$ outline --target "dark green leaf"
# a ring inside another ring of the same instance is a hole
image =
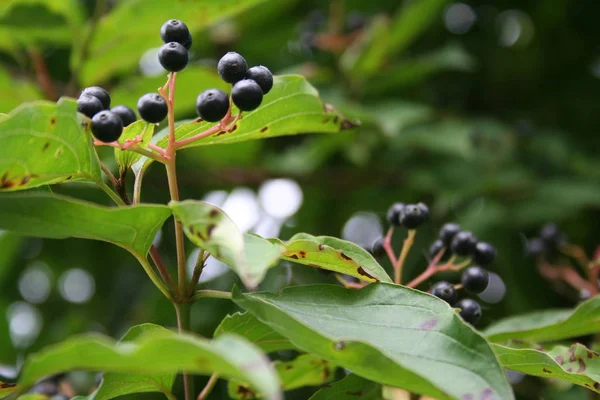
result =
[[[524,342],[512,342],[505,346],[496,344],[492,346],[501,363],[505,368],[531,375],[552,379],[558,379],[570,382],[600,393],[600,354],[592,351],[581,344],[574,344],[570,347],[562,346],[557,346],[548,351],[538,347],[529,348]]]
[[[593,333],[600,331],[600,296],[596,296],[578,305],[574,310],[547,310],[506,318],[488,327],[484,332],[490,341],[497,342],[503,342],[510,339],[517,339],[535,342],[543,342],[561,340]]]
[[[378,384],[353,374],[349,374],[348,376],[320,390],[313,395],[310,399],[311,400],[382,400],[382,387]]]
[[[145,256],[158,230],[171,214],[169,207],[158,205],[144,205],[116,208],[110,208],[66,197],[45,193],[14,193],[0,195],[0,228],[25,235],[49,238],[64,238],[73,237],[106,241],[121,246],[139,257]]]
[[[353,243],[329,236],[321,236],[317,237],[304,233],[293,236],[289,241],[282,243],[286,248],[281,258],[293,262],[346,274],[367,282],[391,282],[390,278],[386,272],[368,252]],[[281,243],[278,239],[271,239],[275,242]]]
[[[317,285],[288,288],[278,295],[263,293],[242,294],[234,289],[233,298],[236,303],[253,314],[261,321],[289,339],[300,349],[319,356],[373,381],[442,399],[484,398],[514,399],[512,390],[490,346],[482,336],[468,325],[443,301],[424,293],[397,285],[379,283],[370,285],[358,291],[330,285]]]
[[[25,189],[68,181],[99,181],[101,177],[99,163],[93,146],[86,119],[78,114],[76,101],[63,99],[56,104],[43,101],[24,104],[10,113],[8,118],[0,120],[0,190],[11,191]]]
[[[138,143],[138,147],[146,149],[149,144],[154,132],[155,125],[145,122],[142,119],[131,124],[124,129],[122,134],[118,141],[118,142],[122,144],[139,136],[142,140]],[[115,159],[120,170],[122,172],[128,169],[143,156],[133,151],[121,150],[115,147]]]

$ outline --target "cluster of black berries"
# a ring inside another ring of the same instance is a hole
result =
[[[137,117],[134,111],[125,105],[119,105],[110,109],[111,100],[107,91],[102,88],[94,85],[83,90],[78,100],[78,111],[92,119],[91,131],[97,139],[103,142],[112,142],[118,139],[122,132],[124,127],[136,121]]]
[[[442,253],[443,257],[447,257],[452,254],[464,257],[469,257],[475,265],[467,267],[462,273],[461,280],[462,287],[468,294],[475,295],[482,293],[487,287],[489,282],[489,275],[485,267],[491,264],[495,259],[497,254],[496,250],[491,244],[478,241],[474,234],[468,231],[462,231],[459,225],[455,223],[445,223],[440,230],[439,237],[431,246],[429,250],[430,259]],[[468,298],[458,301],[458,295],[454,286],[446,281],[442,281],[435,284],[431,289],[431,293],[453,306],[461,309],[460,314],[464,320],[474,325],[480,320],[482,312],[481,307],[476,301]]]
[[[541,228],[538,237],[531,238],[527,243],[527,253],[532,256],[538,256],[544,254],[555,254],[565,242],[565,237],[556,224],[552,223],[548,223]]]
[[[404,227],[410,230],[414,230],[428,220],[430,212],[428,207],[423,203],[414,204],[394,203],[389,209],[387,215],[387,220],[390,225],[394,227]]]

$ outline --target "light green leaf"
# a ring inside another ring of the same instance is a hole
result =
[[[578,305],[574,310],[547,310],[506,318],[488,327],[484,332],[490,341],[497,342],[503,342],[510,339],[517,339],[535,342],[544,342],[560,340],[600,332],[600,296],[596,296]]]
[[[147,148],[154,132],[155,125],[142,120],[138,120],[125,128],[118,141],[121,144],[128,140],[132,140],[138,136],[142,137],[142,141],[138,143],[138,146],[142,148]],[[119,168],[122,173],[128,169],[142,157],[140,154],[132,151],[122,150],[115,148],[115,159]]]
[[[69,99],[61,99],[57,104],[44,101],[27,103],[12,111],[7,118],[0,120],[0,190],[9,191],[20,190],[68,181],[99,181],[101,177],[99,163],[93,146],[86,119],[78,114],[76,101]]]
[[[290,361],[277,361],[273,363],[278,374],[284,391],[287,391],[307,386],[319,386],[332,380],[336,368],[329,362],[311,354],[303,354]],[[263,396],[252,391],[248,385],[237,381],[232,380],[228,382],[228,389],[229,397],[233,399],[246,400],[263,398]]]
[[[382,400],[382,387],[378,384],[353,374],[349,374],[344,378],[316,392],[309,400]]]
[[[352,371],[356,374],[379,383],[401,388],[440,399],[493,398],[508,400],[514,398],[511,388],[489,344],[478,332],[464,322],[446,303],[426,293],[392,284],[376,283],[357,291],[338,286],[324,285],[289,287],[280,294],[258,293],[243,294],[234,289],[233,300],[274,330],[286,337],[301,350],[314,354]]]
[[[496,344],[493,345],[494,351],[498,356],[501,363],[505,368],[531,375],[552,379],[558,379],[570,382],[587,388],[600,394],[600,354],[592,351],[581,344],[574,344],[570,347],[558,346],[549,351],[538,348],[527,348],[527,344],[522,342],[512,342],[505,346]]]
[[[232,220],[219,208],[206,202],[188,200],[181,202],[170,202],[169,204],[177,220],[182,222],[187,237],[196,245],[209,251],[213,257],[227,264],[236,272],[247,287],[254,288],[262,281],[268,269],[276,263],[283,249],[279,245],[271,243],[255,235],[243,235]]]
[[[169,207],[158,205],[141,205],[126,207],[112,208],[96,205],[92,203],[46,193],[0,194],[0,228],[25,235],[49,238],[64,238],[73,237],[106,241],[121,246],[139,257],[144,257],[147,253],[158,230],[171,214]]]
[[[0,112],[8,112],[24,102],[38,100],[43,98],[42,94],[34,83],[28,80],[19,78],[10,74],[8,70],[0,67],[0,93],[11,94],[9,95],[0,96]],[[2,34],[0,28],[0,35]]]
[[[118,2],[117,6],[105,17],[100,20],[91,44],[89,58],[84,67],[82,74],[83,85],[87,86],[106,80],[117,73],[129,71],[138,64],[141,57],[146,51],[154,47],[158,48],[163,44],[160,38],[159,31],[162,24],[169,19],[179,19],[186,23],[193,35],[212,25],[226,18],[243,12],[267,0],[232,0],[224,2],[219,0],[178,1],[150,0],[130,0]],[[71,65],[75,65],[79,61],[75,58],[71,60]]]
[[[144,374],[107,372],[103,376],[102,382],[95,392],[89,396],[82,398],[89,400],[107,400],[123,395],[135,393],[158,392],[169,393],[173,385],[176,376],[175,372]],[[132,327],[118,343],[134,342],[142,339],[147,336],[150,337],[155,334],[162,334],[171,332],[160,326],[152,324],[143,324]]]
[[[368,282],[391,282],[390,278],[386,272],[369,253],[356,244],[333,237],[323,236],[316,237],[311,235],[302,233],[294,236],[288,241],[284,243],[272,238],[272,242],[281,243],[286,247],[282,258],[293,262],[346,274]]]
[[[226,316],[215,330],[214,338],[226,333],[233,333],[242,337],[260,347],[266,353],[282,350],[295,349],[289,340],[273,330],[267,325],[262,323],[250,313],[237,313]]]
[[[263,393],[267,399],[278,400],[282,398],[276,373],[268,360],[255,346],[237,335],[224,335],[214,340],[209,340],[186,334],[177,334],[158,327],[150,332],[146,332],[136,340],[118,343],[102,335],[92,334],[78,336],[46,348],[28,358],[22,368],[19,383],[24,388],[30,387],[40,378],[61,372],[78,369],[122,373],[148,374],[189,373],[207,375],[215,373],[226,378],[250,382],[253,387]]]

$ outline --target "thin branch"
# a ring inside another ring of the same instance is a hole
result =
[[[58,93],[53,83],[46,65],[44,58],[40,52],[36,47],[29,47],[27,51],[33,63],[34,68],[38,82],[45,96],[49,100],[56,100],[58,97]]]
[[[211,290],[205,289],[207,290],[199,290],[195,291],[193,298],[194,300],[198,300],[204,298],[230,299],[232,298],[232,293],[230,292],[221,291],[215,290]]]
[[[163,280],[163,281],[167,282],[173,292],[176,294],[177,290],[172,279],[161,258],[157,248],[153,245],[152,245],[149,252],[152,259]]]
[[[416,234],[416,230],[410,229],[406,238],[403,243],[402,249],[397,261],[394,265],[394,282],[397,284],[401,284],[402,272],[403,266],[407,256],[414,242],[414,238]]]
[[[188,298],[192,295],[195,288],[198,282],[204,267],[205,263],[205,250],[201,249],[199,253],[190,283],[187,293]]]
[[[198,396],[196,400],[202,400],[206,399],[209,394],[210,394],[217,382],[219,378],[219,376],[215,373],[213,373],[210,377],[207,383],[201,392]]]
[[[100,165],[102,170],[109,178],[114,187],[116,187],[117,183],[117,180],[110,170],[104,163],[100,162]]]
[[[393,267],[397,264],[397,260],[392,247],[392,238],[394,230],[394,227],[390,227],[385,237],[384,242],[384,248],[390,261]]]

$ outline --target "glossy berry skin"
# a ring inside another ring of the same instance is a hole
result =
[[[461,231],[460,225],[453,223],[445,223],[441,228],[439,232],[439,239],[448,247],[450,246],[455,235]]]
[[[117,105],[111,109],[112,112],[118,115],[122,122],[124,127],[128,126],[137,120],[137,117],[134,111],[130,108],[124,105]]]
[[[106,143],[114,142],[119,138],[123,130],[123,125],[121,120],[118,115],[108,110],[104,110],[94,116],[92,119],[91,129],[94,136],[99,140]]]
[[[273,86],[273,76],[270,70],[263,66],[254,66],[254,67],[249,68],[245,78],[254,80],[261,88],[264,94],[266,94],[271,90]]]
[[[417,202],[417,207],[419,207],[419,208],[424,216],[425,220],[429,219],[430,213],[429,207],[425,204],[421,202],[419,202],[418,204]]]
[[[163,97],[157,94],[153,93],[149,93],[142,96],[138,101],[137,106],[138,112],[141,118],[148,122],[153,123],[160,123],[167,115],[168,111],[168,107],[166,102]]]
[[[527,241],[526,247],[527,255],[531,256],[536,257],[542,254],[546,251],[545,245],[543,240],[539,238],[536,237],[531,239]]]
[[[494,261],[497,255],[496,249],[490,244],[485,242],[478,242],[475,247],[474,251],[472,255],[473,262],[476,264],[485,266],[488,265]]]
[[[442,281],[437,283],[433,286],[431,290],[431,294],[437,297],[446,302],[451,306],[455,304],[458,299],[458,296],[455,289],[452,284]]]
[[[489,282],[489,276],[488,272],[484,269],[478,266],[471,266],[465,270],[462,274],[461,278],[461,282],[466,292],[472,294],[479,294],[483,292],[487,287]]]
[[[470,232],[465,231],[461,231],[456,234],[453,239],[451,243],[451,251],[455,254],[461,256],[466,256],[470,255],[474,252],[477,242],[477,238]]]
[[[400,216],[400,224],[410,230],[415,229],[424,223],[427,219],[429,214],[427,209],[425,212],[424,208],[418,205],[406,205],[404,209]]]
[[[161,26],[160,33],[161,38],[164,43],[175,42],[184,45],[189,42],[189,45],[191,45],[191,35],[188,28],[185,23],[179,20],[173,19],[167,21]],[[186,49],[190,49],[187,46]]]
[[[226,115],[229,108],[229,98],[226,93],[218,89],[208,89],[203,92],[197,97],[196,104],[196,110],[199,117],[208,122],[216,122],[222,119]]]
[[[77,111],[85,115],[89,118],[93,118],[94,115],[103,110],[103,106],[100,100],[94,96],[83,94],[77,101]]]
[[[222,79],[226,82],[233,84],[245,78],[248,71],[248,66],[246,61],[240,54],[233,52],[228,52],[219,60],[217,68],[218,68],[218,73]]]
[[[468,299],[463,299],[456,303],[455,307],[461,309],[460,316],[468,323],[475,326],[479,322],[481,318],[482,312],[481,306],[476,301],[466,298]]]
[[[111,101],[110,97],[107,91],[102,88],[98,86],[94,86],[83,89],[81,96],[86,95],[90,95],[97,98],[102,103],[103,109],[109,109]]]
[[[189,59],[188,52],[186,48],[182,45],[176,42],[170,42],[165,44],[159,49],[158,56],[159,61],[162,66],[166,70],[170,72],[178,72],[182,70],[187,66]]]
[[[386,218],[391,227],[392,226],[396,227],[400,226],[400,217],[404,209],[405,205],[406,204],[398,202],[393,204],[392,205],[388,210]]]
[[[233,103],[242,111],[251,111],[259,107],[263,98],[263,92],[259,85],[253,80],[246,79],[237,82],[233,85],[231,94]]]
[[[434,242],[430,246],[428,251],[428,255],[430,260],[437,256],[440,251],[445,247],[444,243],[440,240],[439,239]],[[448,252],[443,252],[445,253],[444,255]]]
[[[373,244],[371,250],[371,252],[375,258],[379,258],[383,257],[386,253],[384,246],[384,238],[378,238]]]

